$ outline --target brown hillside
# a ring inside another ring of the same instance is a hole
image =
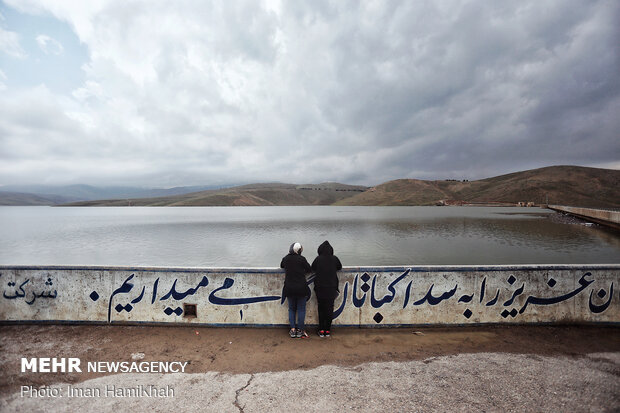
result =
[[[274,183],[272,184],[253,184],[219,190],[210,190],[169,197],[116,200],[109,200],[80,202],[67,204],[71,206],[125,206],[129,205],[136,206],[267,206],[280,205],[284,206],[307,205],[330,205],[338,201],[364,191],[368,187],[331,183],[299,185]]]
[[[212,190],[168,197],[80,202],[68,205],[83,206],[93,205],[112,206],[251,206],[286,205],[435,205],[443,199],[456,203],[502,203],[515,204],[519,202],[549,203],[593,207],[620,207],[620,171],[573,166],[554,166],[509,174],[470,182],[450,181],[429,181],[413,179],[398,179],[370,188],[333,183],[299,185],[275,183],[247,185],[219,190]]]
[[[452,200],[476,203],[495,202],[507,203],[528,202],[543,203],[548,199],[549,203],[593,207],[620,207],[620,171],[615,170],[570,166],[554,166],[509,174],[470,182],[448,181],[426,181],[411,179],[401,179],[381,184],[362,193],[338,202],[339,205],[434,205],[441,200]]]

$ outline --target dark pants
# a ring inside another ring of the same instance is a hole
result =
[[[289,320],[290,328],[297,328],[301,330],[305,329],[306,300],[306,297],[292,296],[286,296],[289,304]]]
[[[334,305],[334,299],[318,299],[318,304],[319,326],[319,330],[331,330],[332,321],[333,317]]]

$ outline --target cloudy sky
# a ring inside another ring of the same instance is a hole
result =
[[[303,183],[331,181],[371,185],[398,178],[445,179],[476,179],[543,166],[567,164],[620,169],[620,1],[563,0],[475,1],[254,1],[0,0],[0,185],[24,183],[167,186],[277,181]]]

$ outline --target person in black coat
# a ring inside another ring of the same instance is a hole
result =
[[[314,288],[317,298],[318,303],[319,325],[319,329],[318,333],[320,337],[329,337],[333,318],[334,301],[339,293],[339,282],[337,272],[342,269],[341,261],[333,253],[333,248],[327,240],[318,247],[318,255],[313,262],[311,266],[312,270],[316,272],[316,277],[314,281]]]
[[[311,268],[306,258],[301,255],[303,248],[300,243],[295,243],[290,246],[289,254],[284,257],[281,262],[281,268],[285,268],[285,280],[283,290],[283,295],[287,298],[289,305],[289,320],[290,328],[289,335],[293,338],[308,338],[305,328],[306,300],[312,294],[306,282],[305,274],[311,272]]]

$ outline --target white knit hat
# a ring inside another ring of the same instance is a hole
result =
[[[293,244],[293,251],[297,254],[301,254],[301,253],[303,250],[303,248],[301,244],[297,242]]]

